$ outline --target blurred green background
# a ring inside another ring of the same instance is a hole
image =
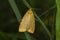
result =
[[[56,16],[56,9],[57,11],[56,6],[55,0],[26,0],[32,8],[33,8],[37,15],[43,22],[44,23],[51,34],[52,37],[50,39],[47,33],[45,31],[41,24],[40,24],[38,19],[36,18],[35,17],[36,21],[35,26],[36,24],[35,28],[36,26],[34,34],[27,33],[30,35],[29,38],[31,37],[31,39],[28,39],[30,40],[34,39],[35,40],[51,40],[49,39],[54,40],[55,40],[56,36],[54,35],[56,34],[55,30]],[[8,0],[0,0],[0,40],[28,40],[27,38],[26,37],[24,33],[19,33],[18,30],[19,26],[20,22],[19,24],[17,17],[16,16],[17,12],[16,15],[10,4]],[[15,2],[18,9],[21,15],[21,18],[20,21],[24,15],[29,8],[24,4],[23,0],[13,0]],[[11,3],[12,5],[12,2]],[[11,1],[11,0],[10,0],[10,1]]]

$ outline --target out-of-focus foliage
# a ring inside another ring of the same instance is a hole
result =
[[[60,0],[56,0],[57,7],[57,11],[56,22],[56,40],[60,40]]]
[[[9,0],[0,0],[0,40],[27,40],[26,37],[27,36],[23,33],[18,33],[19,22],[18,21],[16,17],[15,13],[12,8],[8,1]],[[38,16],[39,17],[40,17],[42,21],[43,21],[50,32],[52,36],[51,40],[52,39],[53,40],[55,40],[55,24],[56,18],[55,20],[56,16],[56,7],[55,0],[26,0],[34,10]],[[34,38],[38,40],[49,40],[51,39],[49,38],[47,33],[45,31],[42,26],[39,22],[38,19],[34,18],[36,19],[36,26],[35,33],[34,34],[30,34],[31,38],[33,39]],[[22,17],[23,17],[25,13],[28,9],[26,5],[24,4],[22,0],[14,0],[16,4],[16,5],[18,8],[20,12],[21,16]],[[47,11],[46,12],[46,10],[47,10]]]

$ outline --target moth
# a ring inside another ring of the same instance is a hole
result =
[[[31,8],[30,8],[23,17],[19,26],[19,32],[25,32],[34,33],[35,29],[35,20],[33,12]]]

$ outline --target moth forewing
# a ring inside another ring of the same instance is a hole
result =
[[[26,32],[27,28],[27,25],[30,18],[29,19],[29,15],[30,14],[26,13],[23,18],[20,24],[19,28],[19,32]],[[27,17],[28,17],[28,18],[27,19]]]
[[[34,33],[35,27],[35,20],[32,10],[33,9],[29,9],[24,16],[20,24],[19,28],[19,32],[25,32],[28,31],[26,32]]]
[[[27,31],[27,32],[34,33],[35,29],[35,19],[32,11],[31,10],[30,18],[29,27]]]

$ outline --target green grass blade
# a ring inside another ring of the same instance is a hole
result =
[[[26,39],[29,40],[37,40],[31,36],[26,32],[25,33]]]
[[[60,40],[60,0],[56,0],[57,7],[57,11],[56,20],[56,40]]]
[[[12,8],[12,9],[14,12],[16,16],[18,21],[20,22],[21,16],[20,12],[17,7],[16,2],[15,4],[14,0],[8,0],[9,3]]]
[[[8,1],[10,4],[17,18],[18,22],[20,22],[21,16],[21,15],[17,7],[15,2],[13,1],[15,0],[8,0]],[[26,37],[27,40],[34,40],[30,38],[32,37],[27,33],[24,33]]]
[[[46,26],[43,22],[37,15],[34,11],[34,14],[38,20],[39,22],[43,27],[51,39],[51,35],[49,31],[46,27]]]
[[[53,5],[52,7],[42,13],[40,17],[43,16],[50,11],[56,7],[56,5]]]
[[[50,40],[52,40],[51,37],[52,37],[49,31],[45,25],[42,21],[37,15],[34,10],[34,14],[39,21],[39,22],[43,27],[49,36],[50,38]],[[26,0],[23,0],[24,4],[29,8],[29,7],[32,8],[27,2]],[[29,6],[28,7],[28,5],[29,5]]]
[[[27,2],[26,0],[22,0],[25,5],[27,5],[27,8],[31,8],[31,7]]]

